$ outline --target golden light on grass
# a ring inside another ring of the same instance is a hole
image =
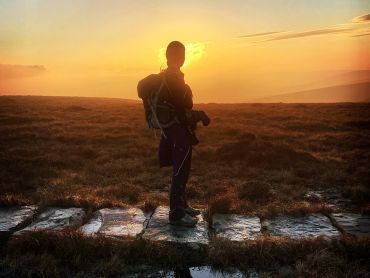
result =
[[[205,53],[206,44],[201,42],[197,42],[195,43],[190,43],[185,45],[186,53],[186,59],[184,64],[183,67],[185,67],[194,62],[200,60]],[[160,64],[162,68],[166,68],[166,54],[165,56],[166,51],[166,47],[163,47],[159,49],[159,53],[158,55]]]

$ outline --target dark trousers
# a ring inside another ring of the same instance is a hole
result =
[[[176,124],[164,130],[165,137],[162,134],[159,149],[159,153],[160,167],[173,166],[173,170],[172,181],[169,194],[170,196],[170,207],[169,220],[177,220],[183,217],[185,214],[184,210],[188,205],[186,201],[185,192],[186,186],[189,176],[191,166],[192,150],[189,133],[186,127],[179,124]]]
[[[170,211],[169,220],[177,220],[181,218],[185,215],[184,209],[188,206],[185,193],[186,185],[188,180],[191,167],[192,150],[191,148],[184,161],[184,162],[177,175],[173,175],[170,190]]]

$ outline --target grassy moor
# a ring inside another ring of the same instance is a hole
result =
[[[300,214],[316,211],[325,212],[332,209],[307,193],[319,190],[328,195],[336,194],[341,198],[348,200],[355,210],[369,211],[370,183],[369,169],[370,165],[370,104],[200,104],[195,107],[207,111],[212,119],[211,125],[207,128],[199,126],[197,132],[201,142],[194,150],[191,176],[187,189],[187,197],[193,205],[209,206],[210,212],[238,212],[246,214],[256,214],[261,217],[279,213]],[[116,99],[64,97],[1,96],[0,101],[0,149],[1,155],[0,206],[10,206],[20,204],[37,204],[43,206],[80,206],[93,209],[104,207],[134,205],[149,209],[161,204],[167,205],[171,169],[159,169],[157,151],[160,134],[147,128],[141,102]]]

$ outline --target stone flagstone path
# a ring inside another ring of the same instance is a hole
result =
[[[6,208],[0,209],[0,233],[1,233],[5,234],[10,233],[15,230],[21,225],[27,221],[32,220],[32,218],[36,211],[36,206],[24,206],[22,207],[10,208]]]
[[[82,208],[67,208],[63,209],[59,208],[48,208],[47,210],[39,215],[34,222],[33,222],[25,228],[15,233],[20,234],[28,232],[36,231],[51,230],[61,230],[68,227],[76,227],[81,226],[85,213]]]
[[[271,219],[264,220],[262,224],[258,217],[233,214],[214,214],[211,226],[202,215],[198,215],[198,224],[193,228],[171,226],[168,221],[169,207],[160,206],[152,213],[148,215],[138,208],[105,208],[96,211],[90,219],[82,226],[85,216],[85,211],[81,208],[47,208],[42,212],[38,212],[36,206],[25,206],[14,208],[0,208],[0,236],[12,234],[21,235],[27,232],[49,230],[57,231],[67,228],[78,228],[85,236],[94,236],[98,235],[117,238],[134,237],[141,237],[147,240],[156,241],[168,241],[188,244],[194,246],[207,245],[212,237],[220,237],[235,241],[254,240],[265,235],[296,238],[324,236],[326,238],[338,237],[341,233],[332,224],[329,218],[321,214],[312,214],[301,217],[296,217],[284,215],[279,215]],[[352,213],[333,213],[332,217],[341,230],[356,236],[370,236],[370,216]]]
[[[144,226],[143,226],[146,219],[144,214],[142,210],[137,208],[130,208],[126,209],[122,208],[114,209],[105,208],[95,212],[94,216],[88,223],[84,225],[80,228],[82,232],[86,235],[95,235],[99,234],[102,235],[115,237],[130,236],[135,236],[143,231]]]
[[[241,215],[231,214],[218,214],[218,213],[213,216],[212,222],[212,226],[215,231],[216,236],[223,237],[234,241],[253,240],[262,235],[261,232],[261,220],[257,217],[250,217]]]
[[[154,213],[150,219],[147,227],[144,233],[142,238],[155,241],[169,241],[183,243],[189,243],[208,244],[208,224],[203,218],[201,214],[197,216],[198,220],[198,224],[194,228],[182,227],[176,227],[169,224],[168,220],[169,208],[162,206],[158,206]]]
[[[332,225],[330,219],[323,215],[319,214],[312,214],[301,217],[295,217],[284,215],[280,215],[272,219],[266,224],[268,232],[273,236],[282,236],[295,238],[310,237],[314,237],[321,236],[328,237],[339,236],[340,232]]]
[[[369,236],[370,234],[370,216],[360,215],[362,214],[348,213],[334,213],[333,216],[336,221],[344,230],[347,233],[358,236]]]

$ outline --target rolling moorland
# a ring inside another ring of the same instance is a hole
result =
[[[307,201],[303,196],[311,190],[335,190],[345,197],[352,200],[357,209],[368,210],[370,193],[369,159],[370,155],[370,103],[356,104],[218,104],[196,105],[195,109],[204,109],[212,119],[210,127],[198,127],[197,133],[201,142],[194,150],[191,176],[187,188],[187,196],[192,204],[202,206],[211,205],[213,209],[252,213],[260,215],[283,212],[300,213],[310,210],[326,209],[320,203]],[[1,156],[0,205],[31,204],[90,207],[94,209],[105,206],[150,205],[167,204],[167,195],[172,169],[159,170],[157,154],[160,133],[147,128],[140,102],[113,99],[59,97],[18,97],[2,96],[0,103],[0,148]]]
[[[193,206],[207,208],[210,214],[217,212],[251,214],[264,218],[281,213],[300,215],[312,212],[326,213],[333,209],[325,200],[309,197],[311,191],[320,191],[325,197],[338,196],[338,201],[345,200],[343,209],[370,213],[370,103],[312,104],[257,104],[197,104],[194,109],[206,110],[212,120],[210,127],[199,126],[197,133],[201,142],[194,150],[191,176],[187,188],[187,198]],[[135,206],[148,210],[160,205],[168,205],[168,191],[172,169],[159,169],[157,151],[160,133],[147,129],[141,102],[117,99],[60,97],[0,96],[0,207],[28,204],[36,204],[40,206],[83,207],[91,211],[102,207]],[[261,242],[255,246],[244,249],[221,241],[210,252],[216,266],[236,261],[239,255],[254,254],[249,260],[267,265],[275,258],[281,257],[281,252],[288,254],[285,263],[294,264],[297,257],[304,260],[296,268],[308,277],[311,269],[317,269],[316,274],[325,273],[332,277],[347,271],[353,271],[359,276],[369,273],[352,261],[339,245],[328,247],[326,243],[314,243],[312,248],[303,242],[278,247]],[[51,273],[61,273],[50,267],[65,263],[67,257],[77,258],[73,250],[77,248],[88,254],[98,246],[100,251],[88,260],[107,258],[94,273],[109,269],[113,271],[118,256],[137,261],[157,257],[161,247],[143,246],[141,242],[135,242],[123,250],[106,242],[80,241],[79,235],[72,234],[54,241],[66,241],[64,249],[57,254],[52,242],[53,234],[47,242],[42,240],[43,235],[36,235],[43,242],[36,253],[23,259],[23,263],[29,267],[28,271]],[[35,242],[29,239],[19,242],[13,242],[8,251],[7,261],[0,261],[0,267],[7,269],[12,262],[14,267],[19,269],[19,253],[34,246]],[[365,248],[369,243],[346,241],[345,245],[361,258],[368,256]],[[71,260],[66,273],[73,273],[78,264],[88,266],[91,262],[79,262]],[[161,259],[173,264],[180,255],[176,250]],[[142,259],[134,252],[145,247],[150,250]],[[50,260],[48,267],[43,264],[33,268],[39,260]],[[333,269],[325,269],[328,263],[332,263]]]

